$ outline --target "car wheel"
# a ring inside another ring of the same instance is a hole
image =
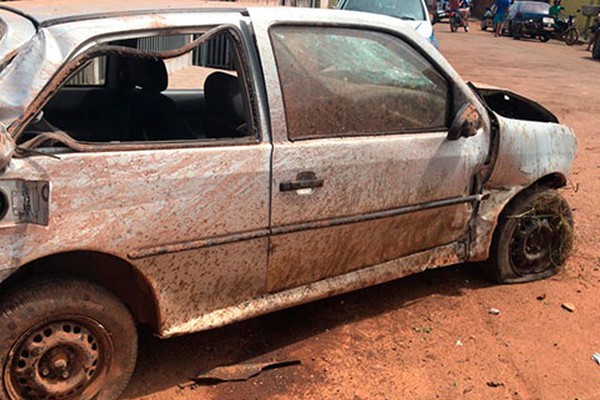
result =
[[[3,367],[0,400],[80,399],[111,400],[118,398],[126,386],[134,369],[137,355],[137,335],[134,322],[128,310],[115,296],[91,282],[71,279],[43,281],[14,291],[0,302],[0,363]]]
[[[520,40],[522,37],[522,29],[519,24],[515,26],[512,26],[510,36],[512,36],[514,40]]]
[[[548,35],[540,35],[540,37],[539,38],[541,42],[546,42],[550,40],[550,36]]]
[[[570,27],[565,34],[565,43],[570,46],[571,46],[578,42],[579,36],[578,30],[574,27]]]
[[[597,35],[597,37],[594,43],[593,49],[592,50],[592,54],[593,58],[598,59],[600,59],[600,35]]]
[[[514,283],[531,281],[545,278],[558,272],[566,261],[572,249],[573,241],[573,220],[571,210],[567,202],[555,190],[544,188],[532,188],[522,193],[510,203],[502,213],[497,227],[495,231],[487,267],[488,274],[493,281],[500,283]]]

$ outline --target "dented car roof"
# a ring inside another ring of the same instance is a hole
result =
[[[79,0],[75,2],[71,0],[55,0],[51,1],[16,1],[0,4],[0,9],[9,10],[28,18],[35,24],[44,25],[56,24],[64,20],[79,19],[91,19],[135,13],[146,13],[154,11],[164,12],[173,11],[173,12],[211,8],[239,10],[244,8],[244,3],[226,3],[221,1],[183,0],[154,1],[134,0],[121,1],[117,0],[92,1],[88,0]]]

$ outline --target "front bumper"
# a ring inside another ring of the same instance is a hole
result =
[[[542,21],[536,20],[528,20],[520,22],[517,26],[520,28],[521,33],[526,35],[533,36],[551,34],[554,32],[554,23],[546,23]]]

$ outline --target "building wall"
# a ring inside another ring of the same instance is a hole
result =
[[[578,29],[580,30],[580,34],[583,34],[583,29],[584,29],[587,17],[580,13],[575,12],[578,10],[584,5],[592,4],[596,5],[600,5],[600,0],[592,0],[590,3],[590,0],[562,0],[562,3],[565,8],[564,17],[568,17],[568,15],[573,14],[576,16]]]

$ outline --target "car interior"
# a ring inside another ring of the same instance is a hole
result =
[[[174,59],[140,56],[140,53],[103,55],[93,59],[72,76],[50,100],[36,120],[27,128],[21,138],[21,143],[43,132],[63,132],[78,142],[128,142],[206,140],[242,138],[254,135],[246,85],[243,81],[235,45],[226,32],[204,42],[188,53]],[[170,43],[181,43],[181,38],[189,42],[195,38],[191,35],[179,35],[178,40],[173,40],[173,36],[122,40],[109,44],[137,49],[149,48],[154,52],[171,50]]]

